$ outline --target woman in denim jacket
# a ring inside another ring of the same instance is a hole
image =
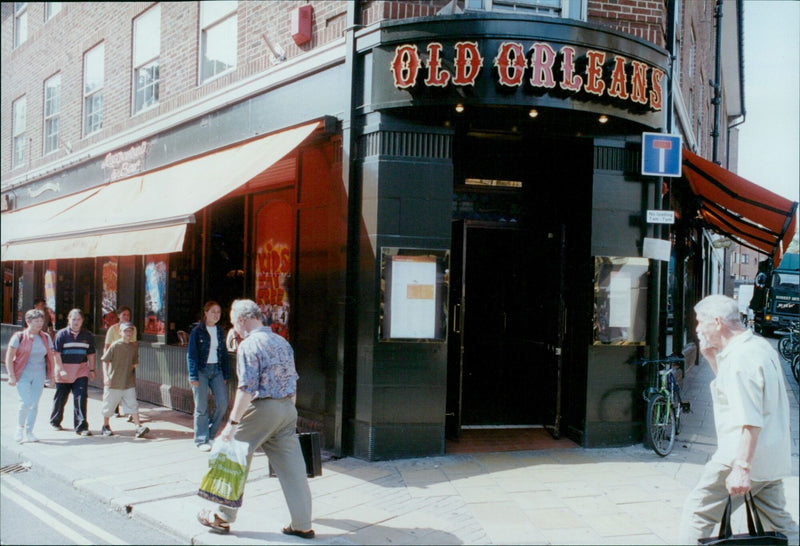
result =
[[[189,380],[194,394],[194,443],[202,451],[210,451],[210,443],[219,431],[228,407],[227,390],[226,383],[229,377],[228,356],[224,330],[218,325],[221,315],[221,307],[216,301],[207,301],[203,307],[203,319],[192,330],[189,337],[187,357]],[[214,410],[209,416],[208,397],[209,389],[214,397]]]

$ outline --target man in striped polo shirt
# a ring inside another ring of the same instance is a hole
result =
[[[73,397],[74,429],[77,434],[83,436],[91,436],[86,415],[87,409],[88,381],[95,378],[95,347],[93,334],[82,327],[84,318],[81,309],[71,309],[68,315],[68,326],[57,332],[55,339],[55,372],[56,390],[50,420],[53,430],[62,430],[61,423],[66,403],[71,391]]]

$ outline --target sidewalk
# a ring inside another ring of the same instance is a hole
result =
[[[142,518],[192,544],[675,544],[682,503],[716,446],[708,384],[713,376],[708,365],[692,367],[684,381],[684,399],[691,402],[693,412],[685,416],[681,435],[672,454],[663,459],[639,445],[624,448],[555,450],[447,456],[371,463],[352,458],[324,462],[322,476],[311,480],[316,542],[282,535],[279,530],[290,521],[277,478],[268,478],[267,458],[261,453],[255,455],[242,509],[230,535],[212,535],[194,519],[197,510],[210,505],[195,494],[207,466],[207,455],[192,446],[192,416],[143,403],[140,412],[151,432],[145,440],[133,438],[133,424],[117,418],[110,420],[116,436],[97,436],[102,423],[100,391],[91,388],[88,409],[93,437],[80,438],[71,431],[50,431],[47,419],[54,390],[44,390],[35,431],[41,442],[21,445],[13,443],[18,399],[4,374],[0,388],[2,445],[17,457],[2,464],[26,461],[123,512]],[[790,375],[786,384],[792,406],[793,476],[785,480],[787,500],[794,518],[798,519],[798,402],[796,384]],[[65,425],[71,421],[71,399],[67,406]]]

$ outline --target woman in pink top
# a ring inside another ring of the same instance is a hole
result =
[[[16,386],[20,400],[18,423],[15,439],[18,443],[39,441],[33,433],[39,400],[45,384],[52,386],[53,370],[53,347],[51,338],[42,331],[45,321],[44,311],[32,309],[25,313],[26,329],[13,335],[10,339],[6,357],[6,368],[8,372],[10,386]]]

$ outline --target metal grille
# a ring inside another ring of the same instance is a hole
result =
[[[0,467],[0,475],[9,474],[19,473],[29,471],[32,466],[30,462],[24,462],[22,463],[13,464]]]

